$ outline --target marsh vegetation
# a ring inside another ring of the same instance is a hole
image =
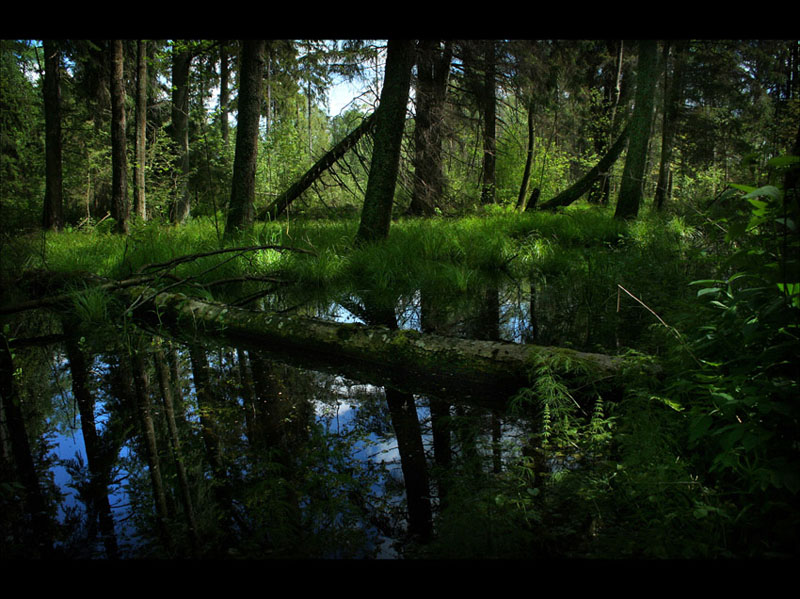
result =
[[[797,42],[645,42],[469,41],[365,43],[189,41],[2,43],[3,181],[0,275],[2,281],[0,551],[4,558],[685,558],[798,557],[798,328],[800,324]],[[331,118],[317,102],[335,75],[348,77],[379,61],[386,83],[373,90],[378,109],[363,103]],[[58,169],[50,157],[54,69],[60,82],[63,162]],[[145,103],[144,140],[120,152],[119,144],[141,131],[123,117],[137,112],[124,93]],[[250,116],[229,127],[230,91]],[[125,154],[138,164],[128,175]]]

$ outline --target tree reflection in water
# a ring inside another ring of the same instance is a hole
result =
[[[3,506],[19,523],[4,523],[4,555],[44,555],[47,544],[66,557],[244,557],[403,557],[410,547],[423,546],[435,536],[437,514],[446,506],[448,488],[465,473],[498,472],[513,455],[514,431],[499,413],[464,403],[464,394],[415,394],[412,380],[407,388],[349,378],[329,369],[293,365],[250,347],[212,347],[200,339],[184,344],[130,330],[124,335],[94,335],[65,320],[62,343],[16,349],[4,358],[4,470],[28,473],[19,492],[4,491]],[[498,300],[498,289],[491,289],[480,299],[475,318],[456,317],[457,311],[423,294],[410,298],[351,297],[342,303],[353,317],[368,322],[491,339],[518,335],[528,307],[523,301],[515,312]],[[9,463],[13,438],[33,440],[26,454],[29,465]],[[50,451],[47,444],[71,435],[80,440],[72,455]],[[54,539],[40,548],[23,531],[23,519]],[[60,489],[51,483],[55,467],[72,476]],[[69,486],[78,490],[75,501],[58,515]],[[22,394],[20,416],[14,413],[13,393]]]

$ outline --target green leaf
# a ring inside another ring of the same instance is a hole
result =
[[[713,294],[716,295],[720,293],[722,289],[715,287],[710,288],[705,288],[697,290],[697,297],[701,297],[707,295]]]
[[[777,168],[782,167],[789,166],[800,163],[800,156],[793,156],[779,156],[771,159],[767,162],[767,166],[771,168]]]
[[[759,197],[767,197],[778,202],[780,200],[782,195],[780,191],[776,186],[763,186],[748,193],[744,197],[752,202],[752,199]]]
[[[702,284],[706,285],[711,284],[724,284],[725,282],[724,280],[716,279],[701,279],[703,280],[698,280],[690,282],[689,285],[698,285]]]

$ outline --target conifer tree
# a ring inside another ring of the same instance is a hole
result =
[[[241,67],[239,75],[240,87],[239,91],[235,156],[230,202],[225,235],[230,238],[237,229],[250,228],[254,219],[255,174],[258,148],[258,132],[261,109],[265,40],[247,40],[242,43]]]
[[[657,42],[653,40],[644,40],[639,42],[639,51],[637,75],[637,83],[634,112],[628,127],[629,136],[628,149],[614,218],[622,219],[636,218],[643,195],[643,185],[654,103],[655,86],[657,74]]]

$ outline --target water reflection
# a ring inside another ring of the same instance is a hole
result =
[[[484,472],[499,472],[518,455],[531,432],[529,423],[513,421],[503,412],[487,410],[459,395],[420,393],[409,380],[403,387],[292,363],[254,348],[211,345],[200,338],[182,344],[130,327],[101,335],[65,318],[54,326],[64,332],[62,341],[37,347],[2,348],[2,381],[3,555],[9,557],[49,556],[107,558],[152,557],[255,558],[278,557],[402,557],[410,546],[428,543],[436,534],[436,516],[446,505],[454,480]],[[317,316],[476,338],[545,343],[556,341],[565,331],[537,307],[543,295],[529,286],[487,287],[463,306],[420,292],[407,297],[372,297],[368,294],[350,294],[315,310]]]

